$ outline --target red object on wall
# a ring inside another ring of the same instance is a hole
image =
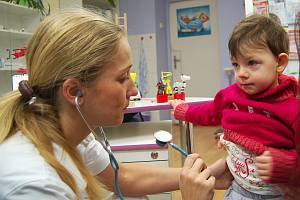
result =
[[[16,72],[17,72],[21,74],[27,74],[27,69],[22,68],[18,68],[17,70],[16,68]]]
[[[17,58],[25,56],[27,54],[27,50],[24,46],[24,48],[19,48],[13,49],[14,53],[10,54],[14,56],[13,60],[14,59],[18,59]]]

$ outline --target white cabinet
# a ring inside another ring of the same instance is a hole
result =
[[[167,146],[166,148],[161,148],[155,144],[155,140],[153,136],[154,132],[159,130],[163,130],[171,132],[172,125],[172,121],[166,120],[167,121],[153,122],[149,122],[125,123],[118,127],[110,128],[105,128],[105,131],[110,142],[115,155],[117,159],[121,162],[130,164],[131,163],[138,163],[148,165],[160,166],[164,167],[168,167],[168,159],[169,159]],[[171,193],[162,193],[160,194],[153,195],[149,195],[146,197],[150,200],[171,200]]]
[[[40,20],[40,14],[38,10],[36,10],[22,6],[2,1],[0,1],[0,96],[4,93],[12,90],[12,76],[17,73],[15,70],[19,68],[26,68],[25,56],[17,57],[24,53],[24,49],[33,32]]]

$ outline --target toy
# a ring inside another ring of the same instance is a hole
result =
[[[186,82],[188,79],[189,81],[191,77],[187,75],[182,74],[181,77],[181,82],[175,82],[173,86],[174,95],[174,99],[178,99],[185,100],[185,94]]]
[[[158,103],[167,102],[170,97],[172,97],[172,89],[171,85],[172,73],[170,72],[161,72],[161,75],[160,80],[157,84],[157,101]]]
[[[136,88],[138,89],[139,86],[138,83],[137,77],[137,73],[135,72],[130,72],[130,76],[133,81]],[[141,95],[139,90],[138,90],[138,94],[135,96],[130,96],[130,100],[132,101],[136,101],[141,99]]]
[[[168,100],[168,95],[166,93],[166,84],[165,84],[163,79],[161,77],[161,80],[156,84],[158,85],[156,85],[158,89],[157,88],[157,93],[156,97],[157,103],[161,103],[169,101]]]
[[[27,74],[27,69],[23,68],[20,68],[16,69],[16,72],[24,75],[25,74]]]
[[[13,51],[14,53],[10,54],[14,56],[13,59],[15,59],[25,56],[27,54],[27,50],[26,47],[22,47],[24,48],[19,48],[13,49]]]

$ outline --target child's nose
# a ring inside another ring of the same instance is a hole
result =
[[[249,73],[247,69],[245,68],[247,67],[240,67],[238,71],[236,71],[236,75],[241,78],[245,78],[249,77]]]

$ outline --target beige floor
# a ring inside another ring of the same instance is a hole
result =
[[[204,159],[207,165],[209,165],[220,158],[224,158],[226,156],[226,152],[217,148],[217,144],[215,138],[214,133],[217,128],[218,127],[207,127],[198,126],[194,127],[194,146],[195,152],[200,154],[203,159]],[[170,166],[179,167],[181,166],[182,162],[181,155],[171,150],[169,151],[170,161]],[[179,131],[179,127],[174,126],[172,130],[173,136],[173,142],[179,144],[180,144]],[[221,190],[217,190],[213,199],[215,200],[219,200],[223,199],[224,193],[225,191]],[[181,197],[179,192],[176,192],[172,193],[172,200],[181,200]]]

